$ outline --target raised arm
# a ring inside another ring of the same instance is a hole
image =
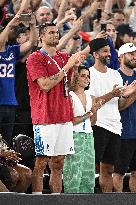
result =
[[[22,0],[19,11],[16,13],[20,13],[18,14],[22,13],[26,13],[29,5],[31,6],[32,10],[33,11],[37,10],[42,1],[43,0]]]
[[[95,1],[92,3],[91,4],[89,9],[76,21],[75,22],[71,30],[61,38],[58,46],[57,49],[60,50],[64,48],[65,48],[65,46],[72,36],[82,28],[83,22],[87,21],[85,20],[87,19],[96,11],[100,4],[100,0],[99,1]]]
[[[71,8],[70,10],[66,12],[64,18],[61,20],[57,20],[57,25],[56,25],[58,28],[59,30],[65,22],[69,22],[70,20],[74,20],[74,22],[77,18],[73,10]]]
[[[112,13],[113,1],[115,0],[106,0],[105,5],[104,12],[108,14],[111,13]]]
[[[60,39],[59,44],[57,47],[58,50],[62,50],[64,47],[65,49],[65,47],[67,43],[70,39],[71,38],[72,38],[74,34],[78,32],[81,28],[83,24],[83,19],[82,18],[78,18],[80,19],[76,20],[73,26],[67,34],[66,34]]]
[[[22,0],[19,11],[17,13],[14,18],[10,21],[3,31],[4,32],[0,33],[0,47],[4,47],[8,39],[8,36],[11,31],[11,30],[14,26],[19,24],[20,23],[19,16],[19,15],[25,11],[26,9],[27,11],[27,8],[30,2],[30,0]]]
[[[68,5],[69,0],[62,0],[60,5],[57,18],[57,22],[61,21],[64,17],[65,13],[66,9],[67,11]]]
[[[99,0],[98,1],[96,0],[92,3],[91,4],[90,6],[82,16],[84,22],[85,21],[90,17],[92,17],[92,16],[96,11],[99,6],[101,1]]]
[[[114,2],[116,2],[119,8],[120,9],[124,9],[126,4],[126,0],[117,0]]]
[[[22,0],[19,11],[16,13],[20,14],[24,12],[28,9],[28,5],[30,5],[30,1],[32,0]]]
[[[12,28],[16,25],[18,25],[20,21],[19,20],[19,15],[17,14],[7,25],[4,30],[0,33],[0,48],[3,49],[1,48],[5,49],[5,45],[8,40],[9,33],[10,33]]]
[[[42,2],[42,0],[31,0],[30,5],[31,3],[32,11],[36,11]]]
[[[23,54],[27,52],[33,48],[36,44],[37,40],[37,35],[36,24],[36,20],[34,15],[32,15],[31,19],[32,17],[32,19],[29,25],[30,25],[30,36],[28,41],[24,43],[20,46],[20,53]]]

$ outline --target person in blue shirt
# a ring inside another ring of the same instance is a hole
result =
[[[20,57],[20,56],[24,54],[33,48],[34,45],[36,40],[36,21],[34,16],[31,17],[30,26],[30,36],[29,40],[21,45],[7,45],[9,35],[14,26],[15,25],[19,24],[21,20],[20,18],[20,14],[17,14],[8,24],[5,28],[0,34],[0,132],[9,145],[11,144],[14,119],[15,119],[15,109],[18,104],[16,99],[15,92],[15,66],[16,62]]]
[[[110,47],[110,54],[111,52],[110,62],[107,66],[110,68],[115,69],[113,70],[118,70],[120,66],[120,64],[118,58],[118,54],[117,50],[116,50],[113,42],[111,38],[112,37],[108,37],[106,40],[108,43]]]
[[[118,52],[115,47],[115,44],[117,36],[117,31],[114,25],[111,21],[107,22],[106,23],[106,28],[105,28],[106,30],[105,31],[101,31],[100,34],[104,36],[101,37],[105,37],[105,38],[107,42],[110,47],[110,51],[111,55],[110,58],[110,62],[107,66],[110,68],[115,69],[113,70],[118,70],[120,66],[120,64],[118,58]]]
[[[128,168],[131,173],[130,176],[129,184],[129,188],[131,192],[136,192],[136,92],[125,98],[126,104],[119,105],[120,109],[120,110],[122,126],[121,142],[120,153],[117,164],[116,164],[113,177],[113,182],[115,191],[120,192],[122,192],[123,188],[123,179],[125,174],[128,170]],[[131,84],[132,82],[136,83],[136,70],[135,72],[136,64],[136,48],[134,44],[132,43],[126,43],[119,48],[118,56],[120,57],[120,67],[119,72],[122,77],[124,84]]]
[[[106,26],[105,30],[100,31],[97,35],[96,38],[105,38],[105,39],[107,42],[110,48],[110,54],[111,52],[110,61],[107,65],[109,68],[116,70],[118,70],[120,66],[120,63],[118,59],[118,52],[115,47],[115,44],[117,35],[117,31],[114,25],[111,21],[107,21],[109,22],[106,22]],[[93,63],[93,61],[90,62]]]

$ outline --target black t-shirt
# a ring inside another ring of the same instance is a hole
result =
[[[16,96],[19,106],[18,108],[22,110],[30,109],[30,100],[28,88],[27,74],[26,67],[26,63],[24,62],[25,63],[19,62],[17,62],[16,65],[15,82],[15,90]]]

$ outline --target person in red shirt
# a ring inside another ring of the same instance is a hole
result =
[[[40,37],[42,45],[41,50],[33,53],[28,57],[27,62],[27,75],[29,87],[30,100],[32,121],[34,126],[34,138],[35,144],[36,160],[32,180],[32,189],[33,193],[42,193],[43,187],[43,177],[44,171],[48,161],[51,170],[50,181],[50,186],[51,192],[56,193],[60,193],[62,189],[62,171],[64,160],[65,155],[74,153],[73,132],[73,126],[72,122],[73,118],[73,114],[71,102],[68,92],[68,80],[71,76],[73,68],[73,66],[78,65],[84,60],[84,56],[79,53],[74,54],[69,58],[68,54],[58,51],[57,51],[56,47],[59,42],[59,33],[57,28],[55,24],[50,23],[46,23],[45,25],[40,26]]]

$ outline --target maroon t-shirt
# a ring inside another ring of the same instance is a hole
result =
[[[64,84],[63,80],[55,86],[48,92],[46,92],[40,89],[39,85],[37,83],[37,79],[43,77],[48,77],[53,75],[59,72],[58,68],[50,57],[44,55],[44,54],[39,51],[36,51],[29,56],[27,60],[27,75],[29,87],[31,111],[32,120],[33,124],[49,124],[62,123],[69,122],[73,120],[73,115],[72,106],[71,102],[70,97],[65,97],[64,94]],[[55,60],[60,67],[61,69],[67,63],[69,56],[65,53],[64,53],[57,51],[54,56],[51,57]]]

